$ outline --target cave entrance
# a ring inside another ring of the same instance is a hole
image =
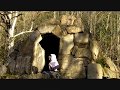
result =
[[[45,68],[44,66],[43,71],[48,71],[49,69],[49,65],[48,67],[49,61],[48,56],[51,54],[55,54],[58,59],[59,49],[59,43],[60,45],[59,41],[60,43],[60,38],[51,33],[47,33],[47,34],[42,35],[42,39],[43,38],[40,43],[40,44],[45,51]]]

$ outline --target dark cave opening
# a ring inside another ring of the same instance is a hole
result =
[[[48,56],[51,54],[55,54],[58,59],[59,47],[60,42],[59,44],[60,41],[60,38],[51,33],[47,33],[47,34],[42,35],[42,39],[43,38],[41,42],[40,43],[40,44],[45,51],[45,68],[44,66],[43,71],[49,71],[49,65],[48,67],[49,61]]]

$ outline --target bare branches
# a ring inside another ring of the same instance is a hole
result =
[[[30,33],[34,31],[32,31],[33,27],[33,21],[31,24],[30,30],[28,31],[21,32],[15,35],[14,34],[14,38],[15,38],[20,35],[26,33]]]
[[[3,23],[6,25],[7,29],[11,27],[10,23],[11,25],[10,20],[8,14],[7,15],[5,11],[4,13],[0,13],[1,15],[2,24]]]
[[[30,33],[34,31],[25,31],[23,32],[22,32],[18,34],[14,35],[14,38],[20,35],[26,33]]]
[[[33,27],[33,23],[32,21],[31,27],[29,31],[32,31]]]
[[[16,17],[16,15],[10,19],[13,19],[22,15],[23,14],[18,14]]]

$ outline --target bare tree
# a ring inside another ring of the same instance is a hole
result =
[[[17,19],[19,15],[17,14],[19,14],[18,11],[2,11],[1,13],[0,11],[2,22],[3,24],[4,22],[6,34],[6,43],[7,55],[7,59],[6,57],[7,61],[10,57],[9,56],[10,54],[13,50],[14,42],[14,40],[13,36],[14,38],[15,25],[16,25]]]

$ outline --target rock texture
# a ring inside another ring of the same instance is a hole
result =
[[[45,26],[41,26],[38,28],[41,34],[47,33],[51,33],[53,29],[54,30],[56,26],[57,25],[49,25]]]
[[[89,43],[89,34],[87,33],[76,33],[75,36],[74,40],[76,44],[77,43]]]
[[[90,79],[102,79],[103,77],[103,73],[101,65],[96,63],[90,63],[88,66],[87,74],[87,78]]]
[[[69,67],[71,62],[73,58],[73,56],[71,55],[60,54],[58,58],[59,64],[60,62],[60,68],[61,66],[60,70],[62,73],[66,73],[65,72],[68,68]]]
[[[67,26],[67,32],[70,34],[75,33],[82,32],[82,31],[80,27],[73,26],[69,26],[68,28]]]
[[[61,25],[73,25],[76,18],[77,17],[75,17],[72,15],[63,15],[61,19]]]
[[[61,45],[62,45],[61,48],[61,52],[59,53],[66,54],[70,54],[72,52],[70,52],[74,45],[73,40],[73,35],[67,34],[69,35],[67,35],[62,38]]]
[[[90,49],[92,53],[92,56],[94,60],[97,60],[99,53],[100,48],[99,47],[98,42],[95,40],[91,40],[90,43]]]
[[[31,74],[32,72],[34,73],[41,72],[45,64],[45,57],[44,53],[45,54],[43,49],[39,44],[39,43],[42,39],[40,32],[37,30],[35,31],[29,35],[29,36],[26,41],[25,41],[18,46],[19,47],[15,49],[18,51],[16,55],[15,51],[12,53],[10,53],[15,55],[11,55],[12,59],[12,60],[9,61],[8,68],[10,73],[15,74]]]
[[[62,37],[62,31],[60,26],[58,24],[52,31],[53,34],[60,38]]]
[[[72,60],[70,64],[68,70],[67,68],[65,75],[63,76],[69,79],[75,79],[79,78],[77,79],[81,78],[85,78],[86,76],[85,70],[84,63],[82,59],[76,59]]]
[[[36,48],[34,49],[36,49],[34,53],[34,59],[33,57],[32,67],[37,69],[37,72],[41,72],[43,69],[45,65],[45,50],[38,44]],[[33,71],[34,74],[36,71]]]

